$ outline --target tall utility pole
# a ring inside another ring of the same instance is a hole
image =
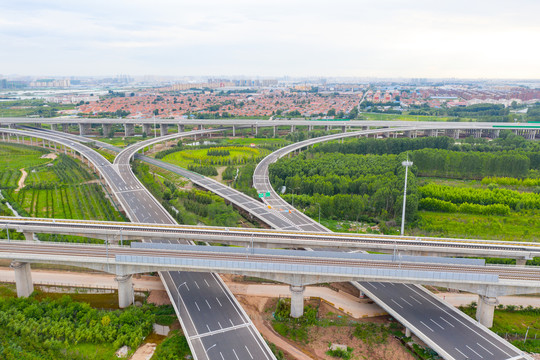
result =
[[[405,174],[404,195],[402,212],[401,233],[401,235],[404,235],[405,213],[406,211],[406,199],[407,187],[408,171],[408,167],[412,166],[413,164],[414,163],[408,160],[408,154],[407,156],[407,160],[402,162],[402,165],[405,166],[406,170]]]

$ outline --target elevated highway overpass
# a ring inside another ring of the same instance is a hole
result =
[[[0,229],[12,229],[26,234],[28,240],[33,239],[33,233],[41,233],[71,235],[103,239],[110,242],[119,243],[123,240],[147,240],[156,239],[200,241],[248,247],[271,248],[321,248],[353,250],[363,250],[400,255],[419,255],[442,256],[515,258],[519,265],[525,265],[525,261],[540,256],[540,244],[532,242],[520,242],[468,239],[420,237],[349,233],[328,233],[300,231],[246,228],[233,228],[168,224],[109,222],[104,221],[8,217],[0,217]]]

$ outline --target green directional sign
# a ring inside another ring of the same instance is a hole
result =
[[[268,197],[272,196],[271,195],[271,193],[270,192],[266,192],[265,196]]]
[[[259,198],[263,198],[264,197],[264,193],[260,193],[258,194]]]
[[[269,192],[265,192],[267,193],[260,193],[258,194],[259,198],[268,197],[272,196],[271,195],[271,193]]]

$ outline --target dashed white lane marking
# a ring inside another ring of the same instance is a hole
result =
[[[204,280],[205,282],[208,287],[210,287],[210,286],[207,280],[205,278]]]
[[[208,324],[206,324],[206,326],[208,330],[208,332],[212,332],[211,331]]]
[[[467,354],[466,356],[463,352],[456,348],[453,348],[462,355],[463,355],[465,359],[468,359]]]
[[[403,306],[402,306],[393,299],[391,299],[391,301],[401,308],[403,308]]]
[[[473,352],[478,356],[483,359],[483,357],[477,352],[470,347],[471,346],[466,345],[467,348]]]
[[[223,328],[220,322],[219,321],[217,322],[220,328],[220,329],[224,329]]]
[[[221,308],[222,306],[222,305],[219,299],[216,297],[216,299],[218,303],[220,306]]]
[[[200,309],[197,303],[198,302],[195,302],[196,308],[197,306],[198,311],[200,311]]]
[[[444,330],[444,327],[443,327],[432,319],[431,317],[430,320],[432,322],[440,328]]]
[[[410,296],[411,300],[412,299],[419,304],[422,304],[422,302],[421,302],[411,295]]]
[[[220,351],[220,353],[222,360],[225,360],[225,358],[224,358],[222,353]]]
[[[442,317],[440,317],[440,319],[447,323],[449,325],[453,327],[456,327],[454,325]]]
[[[422,321],[419,322],[422,324],[427,328],[433,332],[435,331],[427,325]]]
[[[376,289],[378,288],[371,283],[368,283],[369,285]]]
[[[233,352],[237,360],[240,360],[234,349],[232,349]]]
[[[197,281],[194,281],[195,284],[198,289],[200,289],[199,285],[198,285]]]
[[[230,318],[229,319],[229,320],[232,326],[234,326],[234,324]]]
[[[402,297],[399,298],[404,301],[404,302],[410,306],[412,306],[412,304],[410,303]]]
[[[254,359],[251,353],[247,347],[248,346],[245,346],[246,350],[251,358],[252,359]]]
[[[477,341],[477,345],[483,349],[491,355],[493,356],[494,354],[487,349],[479,343]]]
[[[205,299],[205,301],[210,309],[211,309],[211,307],[208,301],[208,300]]]

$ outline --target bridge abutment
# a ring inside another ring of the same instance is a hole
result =
[[[479,323],[487,327],[487,328],[491,328],[493,325],[494,312],[495,306],[499,304],[497,297],[491,297],[480,295],[479,294],[479,298],[477,306],[476,317]]]
[[[305,286],[290,285],[291,297],[291,309],[290,316],[294,318],[298,318],[302,316],[304,308],[304,302],[303,304],[304,299],[303,295],[305,290]]]
[[[14,269],[15,273],[15,278],[17,294],[18,297],[27,297],[31,295],[34,290],[31,276],[31,272],[30,263],[20,262],[12,262],[10,267]]]
[[[134,297],[134,293],[132,279],[132,275],[124,275],[120,276],[116,276],[115,280],[118,284],[118,299],[120,308],[125,308],[132,304]]]

